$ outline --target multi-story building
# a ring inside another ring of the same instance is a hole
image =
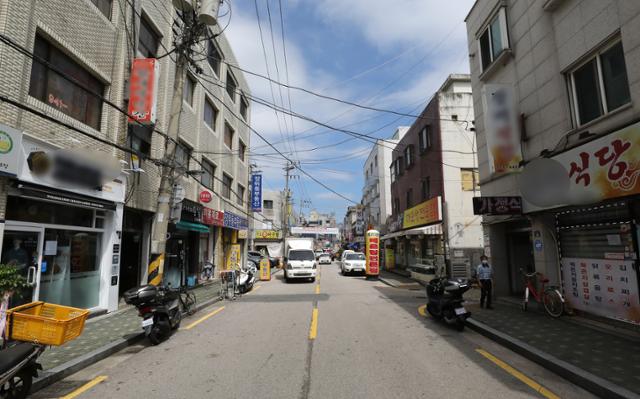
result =
[[[24,297],[100,311],[116,310],[120,292],[146,281],[150,247],[151,221],[156,208],[160,173],[158,163],[163,160],[174,82],[175,54],[164,56],[173,46],[175,24],[181,21],[171,4],[160,0],[144,0],[122,7],[110,0],[26,2],[1,0],[0,15],[6,22],[0,32],[15,45],[0,48],[3,65],[0,74],[3,95],[13,101],[0,103],[3,142],[11,144],[0,154],[4,167],[0,184],[0,220],[5,221],[1,260],[18,264],[33,281],[33,290]],[[247,161],[245,151],[249,144],[248,87],[241,73],[226,66],[237,63],[223,34],[200,44],[210,57],[200,62],[203,73],[189,72],[185,85],[175,161],[182,176],[175,181],[184,200],[171,217],[164,278],[175,285],[193,279],[205,259],[221,265],[226,251],[239,242],[246,227]],[[134,58],[158,58],[157,120],[153,127],[145,128],[127,123],[129,76]],[[22,47],[36,59],[17,51],[12,47]],[[217,27],[210,28],[209,35],[217,33]],[[53,178],[46,173],[51,166]]]
[[[358,204],[359,205],[349,206],[345,215],[341,236],[343,241],[348,244],[351,244],[362,248],[364,244],[364,235],[366,227],[364,221],[364,205]]]
[[[392,211],[391,207],[390,178],[389,170],[391,164],[392,154],[392,148],[404,135],[408,131],[409,127],[402,126],[397,128],[395,132],[390,139],[377,141],[364,164],[364,177],[365,181],[363,190],[362,203],[364,206],[364,220],[367,226],[370,226],[383,234],[386,233],[386,222]]]
[[[521,269],[540,272],[559,285],[571,306],[577,310],[636,323],[640,322],[637,279],[639,201],[640,185],[640,65],[640,3],[621,0],[550,0],[539,2],[520,0],[477,0],[466,19],[475,110],[481,190],[483,201],[485,244],[496,272],[495,285],[498,295],[514,295],[523,292]]]
[[[253,239],[252,248],[263,253],[273,257],[278,257],[282,256],[282,234],[283,210],[284,196],[281,191],[263,191],[263,203],[262,207],[261,218],[254,218],[252,222],[252,229]]]
[[[392,207],[392,216],[388,222],[388,233],[381,238],[385,244],[385,266],[413,273],[415,278],[424,279],[426,274],[446,265],[454,276],[467,277],[471,274],[471,265],[479,261],[482,250],[481,218],[473,215],[472,198],[479,193],[474,136],[471,128],[474,117],[472,102],[470,75],[453,75],[449,76],[408,131],[395,147],[390,167]]]

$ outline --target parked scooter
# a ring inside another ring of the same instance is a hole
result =
[[[142,328],[152,344],[156,345],[169,337],[172,331],[179,327],[182,317],[180,306],[179,291],[173,290],[169,287],[148,285],[143,286],[131,289],[125,292],[124,297],[126,303],[133,305],[138,309],[139,315],[142,319]]]
[[[33,377],[37,377],[37,371],[42,370],[42,366],[36,361],[44,350],[44,346],[25,342],[21,342],[0,350],[0,398],[6,398],[19,399],[26,398],[31,388]]]
[[[251,291],[253,287],[256,280],[257,271],[257,267],[255,263],[251,261],[247,261],[245,268],[241,267],[237,275],[237,288],[240,294],[242,294]]]
[[[463,307],[463,293],[470,289],[469,283],[464,279],[449,279],[446,277],[437,277],[430,281],[426,288],[428,301],[427,306],[427,310],[435,319],[443,319],[447,324],[454,325],[460,331],[464,330],[465,320],[472,314]]]

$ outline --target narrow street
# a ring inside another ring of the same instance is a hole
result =
[[[180,329],[171,339],[155,347],[142,342],[34,394],[34,398],[72,397],[93,398],[210,398],[448,398],[453,397],[502,398],[557,397],[586,399],[594,396],[468,329],[459,333],[421,314],[419,307],[425,303],[424,292],[390,287],[378,281],[367,281],[361,276],[340,276],[338,265],[323,265],[317,283],[284,283],[281,272],[271,281],[259,283],[252,292],[235,301],[220,302],[183,321]]]

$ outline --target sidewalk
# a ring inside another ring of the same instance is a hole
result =
[[[34,383],[33,392],[81,369],[89,365],[105,358],[142,338],[143,334],[140,319],[135,308],[129,305],[115,312],[87,320],[82,335],[76,339],[64,345],[57,347],[48,347],[39,359],[43,367],[40,377]],[[207,284],[196,287],[193,291],[196,296],[196,305],[198,310],[217,301],[219,294],[219,280],[215,280]]]
[[[387,271],[381,270],[379,276],[379,280],[386,284],[395,288],[407,289],[412,290],[418,290],[423,288],[423,286],[411,278]]]
[[[555,372],[565,378],[600,396],[611,398],[616,397],[640,397],[640,367],[640,340],[614,333],[578,322],[575,317],[565,316],[555,319],[535,310],[536,303],[529,312],[524,312],[516,306],[499,301],[494,304],[495,310],[481,309],[476,301],[469,301],[466,305],[473,315],[468,321],[470,327]]]

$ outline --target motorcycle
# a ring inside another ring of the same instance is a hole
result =
[[[255,263],[249,260],[244,268],[241,267],[237,275],[237,285],[238,291],[242,294],[251,291],[253,287],[256,280],[257,271],[257,267]]]
[[[0,350],[0,398],[12,398],[19,399],[26,398],[31,388],[33,377],[38,377],[37,370],[42,370],[42,366],[37,362],[37,358],[41,355],[44,350],[44,346],[25,342],[21,342]]]
[[[426,289],[428,301],[426,308],[430,315],[437,319],[443,319],[447,324],[454,325],[458,331],[463,331],[465,324],[465,320],[472,314],[466,310],[463,305],[464,300],[463,295],[470,287],[469,283],[464,279],[449,279],[445,277],[436,277],[427,284]]]
[[[126,303],[135,306],[138,310],[139,315],[142,319],[142,327],[146,335],[152,344],[156,345],[169,337],[173,331],[179,327],[182,317],[180,306],[179,290],[173,290],[169,287],[148,285],[143,286],[131,289],[125,292],[124,297]]]

